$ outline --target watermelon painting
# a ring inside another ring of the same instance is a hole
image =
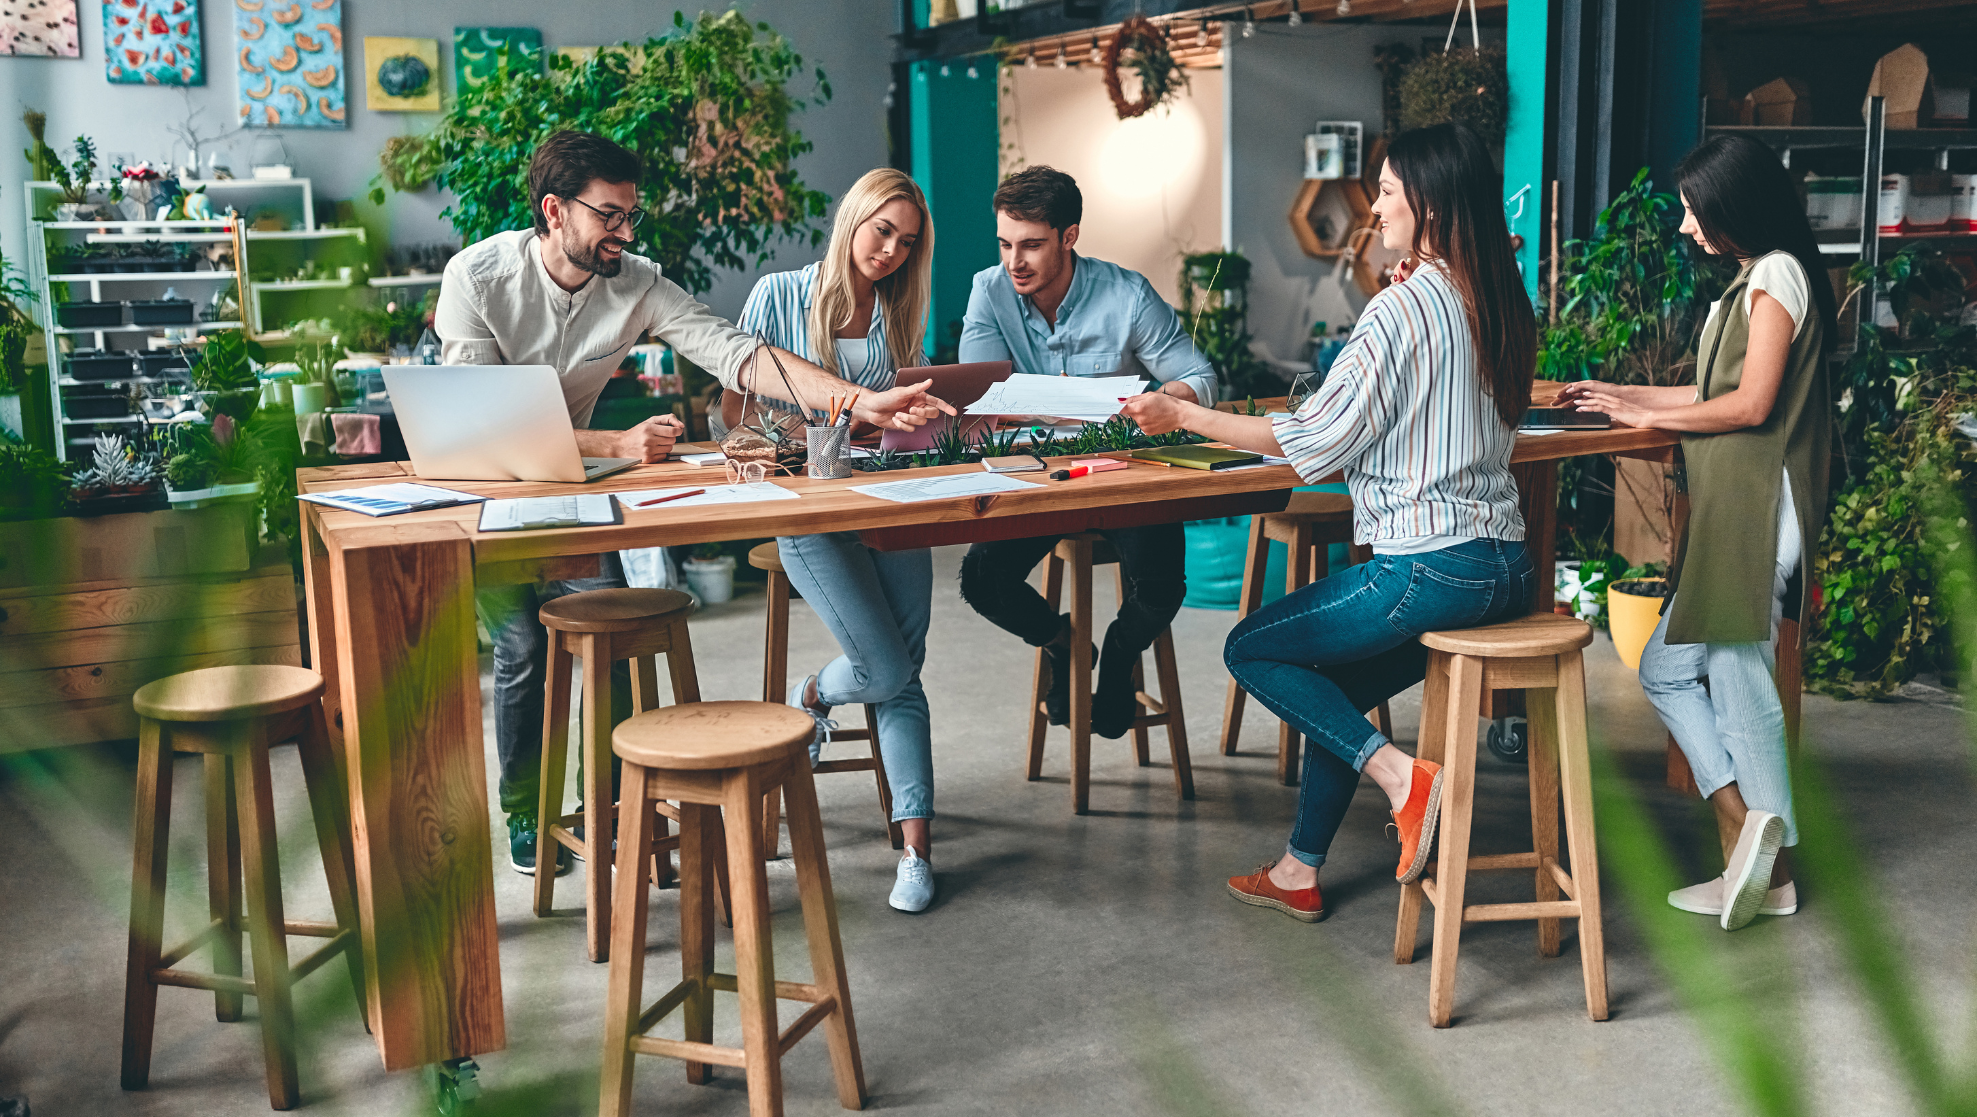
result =
[[[205,84],[200,27],[199,0],[104,0],[103,9],[106,78],[110,83],[191,86]]]
[[[341,0],[233,0],[240,120],[245,126],[275,128],[347,128]]]

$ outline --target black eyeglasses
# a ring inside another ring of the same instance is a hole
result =
[[[629,223],[629,230],[635,230],[645,215],[644,210],[601,210],[574,197],[568,197],[567,200],[583,206],[599,216],[604,221],[604,230],[608,233],[615,232]]]

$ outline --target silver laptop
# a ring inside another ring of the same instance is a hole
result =
[[[559,379],[551,366],[509,365],[466,366],[396,365],[383,367],[385,384],[417,476],[424,479],[565,482],[587,482],[640,463],[636,458],[587,458],[580,456]]]

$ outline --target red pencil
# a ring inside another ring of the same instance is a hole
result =
[[[703,494],[706,490],[703,488],[684,491],[636,503],[633,507],[642,508],[684,498]]]

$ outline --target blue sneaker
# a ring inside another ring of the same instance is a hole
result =
[[[930,905],[935,893],[934,881],[929,863],[918,855],[916,850],[909,846],[904,857],[898,864],[896,883],[889,897],[889,905],[897,910],[916,913],[923,911]]]
[[[809,688],[814,676],[807,676],[790,688],[786,704],[811,716],[815,723],[815,732],[809,747],[809,755],[812,769],[820,763],[823,746],[829,742],[831,733],[840,727],[835,721],[805,704],[804,697]]]

